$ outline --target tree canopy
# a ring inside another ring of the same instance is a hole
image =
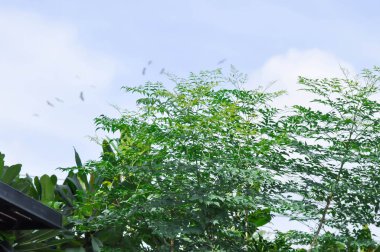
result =
[[[65,214],[65,230],[47,236],[40,244],[50,250],[71,251],[296,251],[295,244],[316,251],[373,251],[379,246],[372,238],[371,226],[379,226],[379,167],[380,105],[375,96],[378,92],[379,68],[371,70],[365,70],[359,78],[308,79],[300,76],[299,82],[305,91],[315,95],[314,106],[294,106],[287,112],[270,104],[283,92],[268,92],[262,89],[248,90],[241,87],[246,77],[233,69],[229,75],[223,75],[220,70],[192,74],[187,78],[170,77],[175,86],[169,89],[162,83],[149,82],[138,87],[122,87],[125,92],[138,94],[136,111],[123,111],[119,118],[111,118],[103,115],[95,119],[96,128],[109,134],[101,143],[102,153],[100,158],[83,163],[78,153],[74,152],[76,166],[67,168],[67,178],[59,185],[56,177],[19,178],[20,165],[3,168],[4,164],[0,161],[0,174],[6,182]],[[310,226],[311,232],[290,231],[285,233],[274,231],[274,237],[266,236],[261,229],[277,215],[287,216],[292,220],[302,222]],[[17,247],[20,234],[4,233],[1,237],[5,245]],[[54,239],[61,241],[55,245]]]

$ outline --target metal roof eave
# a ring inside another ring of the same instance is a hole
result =
[[[58,229],[62,228],[62,215],[54,210],[46,206],[40,202],[26,195],[6,184],[0,181],[0,230],[15,230],[38,229]]]

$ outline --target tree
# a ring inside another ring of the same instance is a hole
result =
[[[223,84],[239,84],[245,77],[234,70],[229,77],[225,77],[218,71],[202,72],[198,75],[193,74],[187,79],[171,78],[176,83],[173,91],[164,88],[163,84],[147,82],[144,86],[123,88],[128,92],[137,93],[142,97],[136,101],[140,109],[136,112],[125,112],[118,118],[100,117],[96,119],[97,128],[120,135],[104,142],[105,148],[100,162],[95,162],[85,169],[110,179],[112,191],[105,194],[101,201],[108,206],[101,220],[95,220],[96,224],[105,227],[111,225],[123,227],[124,237],[129,247],[138,250],[188,251],[193,250],[224,250],[243,251],[252,250],[258,241],[254,235],[258,228],[271,220],[269,191],[274,181],[263,169],[274,150],[274,125],[273,116],[277,111],[266,104],[280,93],[265,93],[258,90],[250,90],[221,88]]]
[[[300,78],[299,83],[304,86],[304,90],[319,96],[314,101],[321,109],[299,106],[294,106],[293,114],[282,119],[283,128],[289,138],[289,142],[284,148],[287,154],[286,165],[282,165],[281,173],[286,180],[285,184],[289,203],[283,207],[284,212],[289,211],[292,218],[310,223],[317,223],[313,237],[310,242],[312,247],[316,247],[320,236],[326,226],[331,231],[338,231],[340,235],[351,236],[364,225],[371,224],[380,225],[378,212],[380,202],[378,197],[380,190],[379,166],[380,162],[380,122],[379,117],[380,105],[372,96],[378,93],[379,69],[375,67],[374,71],[364,70],[361,80],[352,80],[348,78],[314,79]]]

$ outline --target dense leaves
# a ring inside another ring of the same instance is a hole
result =
[[[233,69],[229,76],[223,76],[219,70],[194,74],[185,79],[170,76],[175,86],[170,89],[159,83],[149,82],[139,87],[124,87],[125,92],[138,94],[137,111],[124,111],[118,119],[102,115],[94,120],[98,129],[109,134],[101,143],[101,158],[84,163],[74,148],[75,167],[64,168],[68,175],[62,184],[57,184],[57,176],[48,176],[19,178],[21,165],[4,166],[4,155],[0,154],[0,180],[60,211],[64,216],[64,231],[27,231],[20,233],[6,232],[0,233],[0,248],[14,248],[19,251],[30,250],[34,241],[38,249],[69,251],[305,251],[306,246],[315,251],[380,251],[372,236],[371,227],[379,226],[380,188],[379,168],[380,152],[380,104],[377,100],[379,69],[375,67],[373,71],[366,70],[358,78],[309,79],[301,77],[299,81],[305,91],[314,94],[313,107],[295,106],[290,110],[283,111],[267,105],[282,92],[268,93],[261,90],[245,90],[240,87],[246,77]],[[303,222],[311,227],[311,233],[297,231],[266,233],[261,230],[278,214],[288,216],[293,220]]]
[[[253,235],[259,227],[269,222],[271,217],[263,190],[265,184],[271,184],[271,179],[262,167],[271,150],[272,140],[271,116],[276,111],[265,104],[278,94],[263,93],[258,90],[225,89],[220,87],[227,80],[218,71],[213,72],[203,72],[199,75],[192,74],[188,79],[174,79],[175,87],[173,91],[167,89],[160,83],[151,83],[138,87],[125,87],[125,91],[137,93],[142,97],[136,101],[140,109],[136,112],[127,112],[117,119],[113,119],[103,116],[96,120],[98,127],[109,132],[118,133],[121,137],[111,140],[115,148],[109,148],[104,152],[102,161],[94,165],[94,171],[105,177],[114,177],[123,182],[114,188],[113,195],[108,194],[113,205],[109,210],[107,221],[111,221],[113,225],[122,223],[125,227],[126,235],[137,241],[136,246],[141,247],[143,242],[148,250],[214,250],[212,249],[248,250],[254,243]]]
[[[365,71],[361,80],[341,79],[315,79],[300,78],[299,82],[307,92],[311,92],[317,97],[313,102],[317,104],[314,108],[298,106],[294,106],[293,114],[285,116],[281,122],[291,141],[283,148],[287,153],[287,166],[281,171],[281,175],[286,178],[286,190],[299,196],[290,198],[285,210],[289,210],[293,218],[316,225],[311,243],[315,246],[323,229],[328,227],[341,235],[352,236],[354,231],[364,225],[370,224],[379,225],[379,214],[378,216],[380,181],[379,172],[380,156],[379,121],[380,105],[374,97],[378,91],[378,76],[369,71]]]

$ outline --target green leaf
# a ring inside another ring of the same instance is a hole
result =
[[[76,150],[74,146],[75,157],[75,161],[78,168],[81,168],[83,166],[82,163],[82,162],[79,155]]]
[[[259,209],[255,211],[248,216],[248,220],[252,223],[257,227],[263,226],[264,225],[270,222],[272,217],[271,218],[270,210],[268,209]]]
[[[17,177],[18,177],[21,170],[21,164],[17,164],[9,167],[5,166],[4,165],[4,170],[3,175],[0,179],[1,179],[1,181],[7,184],[9,184]]]
[[[56,185],[58,180],[58,179],[56,175],[51,175],[51,177],[50,177],[53,184]]]
[[[41,200],[42,190],[42,188],[39,177],[35,176],[37,177],[34,177],[34,185],[36,189],[37,194],[36,196],[38,200]]]
[[[59,233],[59,231],[53,230],[31,230],[29,231],[23,231],[25,232],[21,235],[23,236],[18,237],[18,242],[24,244],[32,243],[46,240],[52,238],[56,237]]]
[[[103,246],[101,241],[97,238],[94,236],[91,237],[91,242],[92,248],[94,252],[101,252],[101,247]]]
[[[69,186],[67,185],[57,185],[56,187],[56,191],[58,194],[62,199],[65,204],[70,207],[73,207],[73,202],[75,199],[71,191]]]
[[[44,175],[40,178],[41,190],[41,201],[46,204],[54,200],[55,196],[55,185],[52,180],[48,175]]]

